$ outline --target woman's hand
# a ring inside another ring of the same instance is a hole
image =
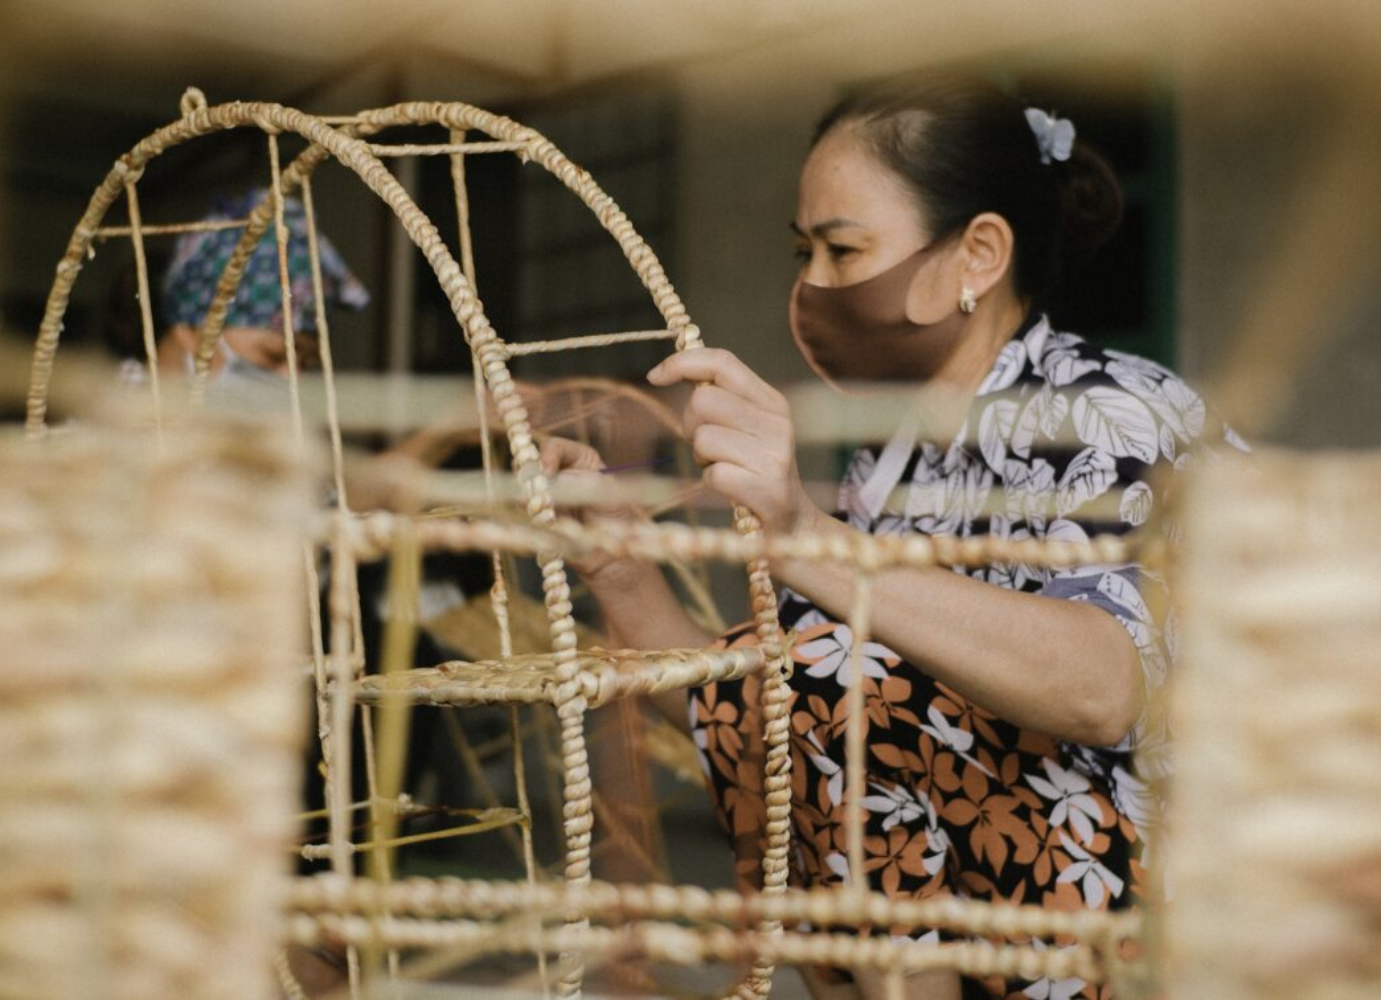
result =
[[[684,431],[697,461],[704,467],[703,481],[710,489],[756,514],[768,532],[790,534],[819,512],[804,490],[797,469],[790,408],[785,398],[730,352],[710,347],[676,353],[649,371],[647,378],[655,386],[669,386],[681,380],[697,383],[683,416]]]
[[[605,464],[598,451],[589,445],[560,437],[548,437],[540,443],[539,453],[543,471],[552,481],[582,481],[588,484],[595,484],[601,477]],[[606,553],[593,553],[580,557],[566,559],[567,565],[580,574],[587,584],[593,586],[599,581],[615,576],[635,563],[627,560],[618,560]],[[581,508],[580,516],[587,523],[596,523],[600,520],[622,519],[632,520],[638,517],[637,508],[628,504],[594,505]]]
[[[659,566],[646,561],[615,558],[597,552],[568,562],[581,576],[603,613],[603,629],[613,648],[658,649],[681,647],[694,648],[707,646],[713,638],[691,620],[667,582]],[[606,465],[595,448],[568,439],[548,438],[541,443],[539,454],[544,471],[551,479],[577,479],[600,476]],[[582,508],[581,516],[587,523],[613,519],[631,519],[643,516],[636,506],[624,503]],[[672,721],[685,731],[686,725],[684,695],[679,692],[666,692],[654,699]]]

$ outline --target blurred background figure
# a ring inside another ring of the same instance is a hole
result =
[[[261,380],[266,375],[287,375],[288,365],[278,248],[271,228],[251,253],[236,295],[228,307],[223,333],[211,366],[215,384]],[[158,364],[165,371],[192,373],[202,323],[215,297],[217,284],[241,236],[240,227],[185,234],[177,241],[162,284],[158,312],[163,322],[158,347]],[[301,202],[288,198],[283,207],[288,234],[289,299],[298,366],[306,371],[320,364],[315,294],[311,274],[306,214]],[[360,311],[369,304],[370,295],[326,236],[318,236],[324,298],[328,307],[343,306]],[[218,197],[203,222],[230,222],[246,218],[270,193],[261,188],[233,198]],[[139,361],[128,359],[121,370],[129,380],[140,381],[147,376]]]

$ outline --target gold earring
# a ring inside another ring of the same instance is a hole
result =
[[[976,310],[977,300],[975,293],[969,286],[963,285],[959,299],[959,310],[966,315],[971,315]]]

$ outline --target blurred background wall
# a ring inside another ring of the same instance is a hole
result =
[[[382,8],[372,3],[176,3],[171,0],[5,0],[0,6],[0,308],[11,328],[35,330],[54,265],[91,191],[118,154],[176,113],[179,94],[194,83],[213,101],[268,99],[326,115],[410,99],[464,100],[507,113],[545,132],[613,194],[657,251],[710,342],[732,347],[775,382],[807,377],[785,331],[785,303],[795,266],[786,225],[794,213],[795,179],[814,119],[849,87],[914,66],[959,61],[976,65],[1066,115],[1109,155],[1125,180],[1129,205],[1126,231],[1051,309],[1058,324],[1174,364],[1213,386],[1250,360],[1277,373],[1264,383],[1280,407],[1254,431],[1272,440],[1318,447],[1378,443],[1381,355],[1371,318],[1377,274],[1374,251],[1336,277],[1342,287],[1299,288],[1293,325],[1312,346],[1295,352],[1244,331],[1281,277],[1271,269],[1312,238],[1328,254],[1328,234],[1301,234],[1290,211],[1339,140],[1341,121],[1376,123],[1377,5],[1330,0],[1303,10],[1279,2],[1226,4],[1212,12],[1172,0],[1133,7],[1082,0],[1035,7],[996,0],[962,5],[713,0],[692,3],[414,0]],[[505,158],[472,158],[480,293],[502,334],[521,340],[656,325],[633,277],[581,207],[537,171]],[[444,303],[388,212],[344,169],[331,164],[316,181],[322,225],[375,296],[371,310],[336,319],[338,358],[350,369],[460,371],[469,365]],[[201,215],[213,194],[265,182],[267,160],[259,135],[218,135],[169,152],[141,182],[146,219],[169,222]],[[130,249],[118,241],[105,244],[78,283],[66,334],[72,341],[107,339]],[[520,374],[582,371],[636,377],[657,354],[653,348],[525,362]],[[454,230],[444,161],[390,164],[446,233]],[[1376,136],[1360,133],[1334,202],[1358,205],[1346,224],[1368,227]],[[1374,230],[1349,235],[1373,248]]]

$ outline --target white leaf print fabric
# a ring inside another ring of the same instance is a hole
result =
[[[1119,507],[1119,514],[1124,522],[1134,527],[1143,524],[1149,516],[1153,502],[1153,494],[1147,483],[1138,481],[1127,487],[1123,492]]]
[[[1053,334],[1045,340],[1047,351],[1043,359],[1043,370],[1050,384],[1057,387],[1069,385],[1089,374],[1098,371],[1101,365],[1095,360],[1082,357],[1076,346],[1081,342],[1067,334]]]
[[[1159,443],[1159,437],[1154,418],[1146,405],[1125,390],[1094,386],[1074,400],[1072,411],[1074,425],[1081,441],[1115,457],[1134,457],[1147,464],[1155,463]]]
[[[1069,410],[1069,401],[1063,393],[1056,393],[1048,383],[1032,396],[1022,408],[1013,430],[1010,447],[1013,453],[1024,458],[1029,458],[1034,444],[1042,437],[1051,441],[1059,434]]]
[[[1056,511],[1059,516],[1064,517],[1107,492],[1117,479],[1116,461],[1112,454],[1094,447],[1089,447],[1082,450],[1069,465],[1059,483],[1056,496]]]
[[[922,441],[911,455],[899,490],[875,517],[848,502],[849,486],[867,480],[877,456],[866,448],[857,453],[841,493],[841,506],[851,525],[873,532],[972,535],[990,532],[1012,538],[1059,538],[1078,542],[1098,533],[1127,531],[1148,524],[1159,500],[1157,489],[1172,476],[1152,477],[1156,470],[1180,472],[1206,439],[1212,445],[1246,448],[1229,427],[1213,425],[1203,399],[1169,369],[1135,355],[1100,349],[1072,334],[1054,331],[1042,317],[1005,347],[979,390],[962,434],[945,449]],[[995,585],[1093,604],[1117,618],[1138,648],[1148,691],[1163,682],[1172,658],[1163,636],[1168,623],[1156,621],[1143,591],[1163,588],[1164,582],[1134,566],[1088,566],[1059,571],[1002,563],[974,571],[973,576]],[[1147,760],[1169,760],[1160,744],[1169,738],[1163,726],[1144,718],[1119,748],[1074,748],[1073,766],[1132,783],[1128,754],[1135,744]],[[838,643],[812,668],[837,674],[842,658]],[[1086,895],[1112,889],[1095,876],[1081,881]],[[1129,786],[1119,792],[1128,801],[1145,791]],[[957,738],[931,718],[930,725],[950,741]],[[881,665],[865,659],[864,673],[872,677]],[[1071,830],[1076,841],[1086,832],[1081,818]]]
[[[1043,763],[1046,777],[1027,774],[1026,781],[1042,796],[1056,804],[1049,814],[1052,825],[1072,829],[1083,844],[1091,844],[1103,812],[1097,801],[1090,793],[1091,787],[1088,777],[1073,770],[1063,768],[1047,758]]]
[[[980,448],[990,467],[996,469],[1001,468],[1006,458],[1008,443],[1011,439],[1018,405],[1012,400],[1000,399],[985,409],[979,422],[979,434]]]
[[[985,394],[1000,391],[1013,385],[1021,374],[1027,359],[1027,351],[1025,341],[1018,339],[1014,339],[1004,346],[991,370],[979,388],[979,394]]]

